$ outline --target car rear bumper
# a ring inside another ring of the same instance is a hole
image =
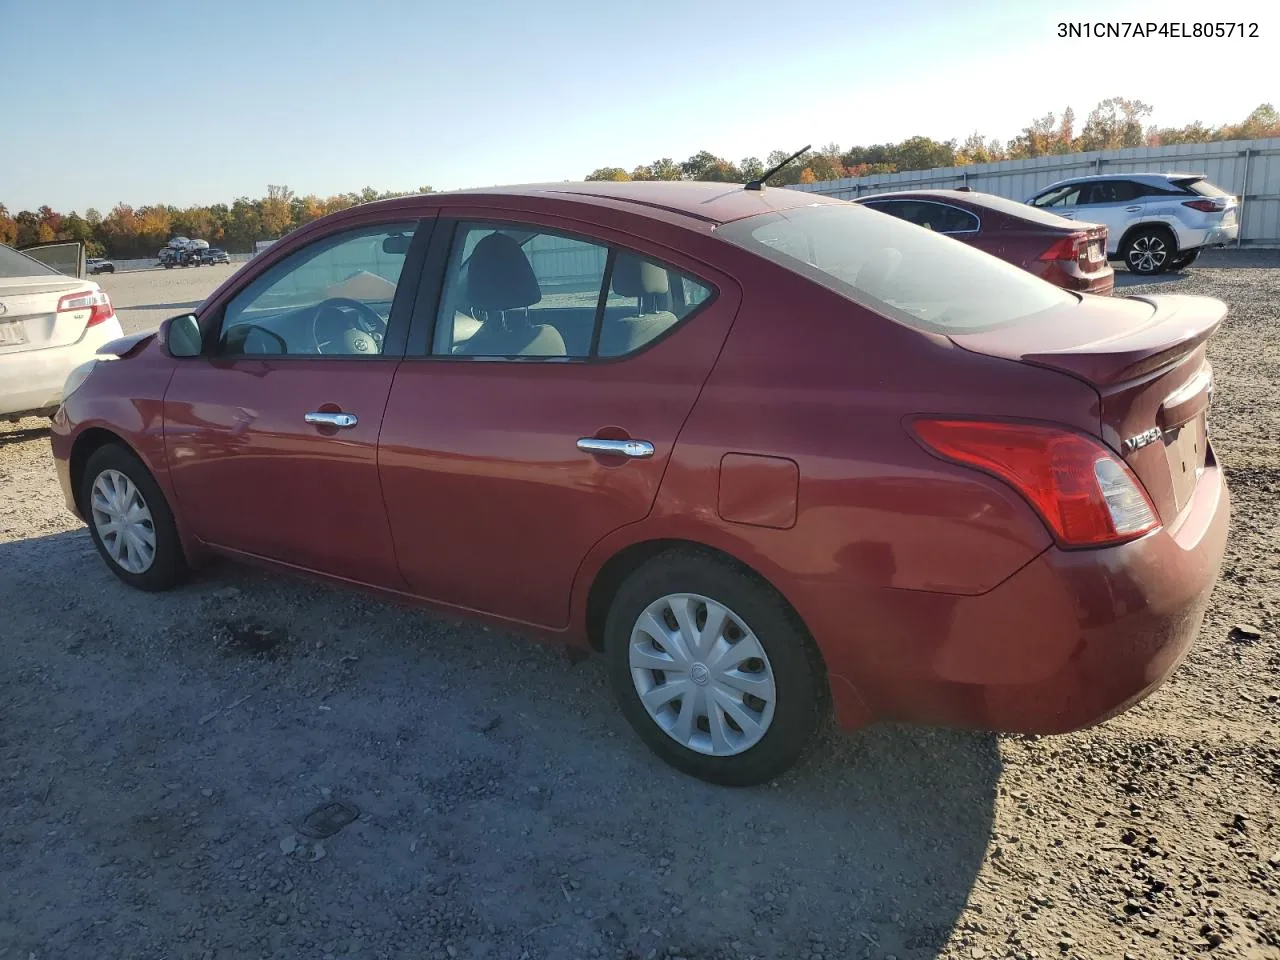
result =
[[[1239,225],[1238,221],[1234,223],[1221,225],[1203,229],[1188,231],[1184,230],[1179,238],[1180,249],[1184,252],[1205,247],[1220,246],[1235,242],[1239,232]]]
[[[76,367],[94,357],[99,347],[124,335],[119,320],[114,317],[86,329],[81,339],[73,344],[22,351],[0,355],[0,416],[14,416],[51,410],[59,404],[67,375]]]
[[[1068,551],[1052,547],[992,591],[978,596],[949,596],[921,593],[897,600],[898,628],[877,633],[874,649],[840,653],[821,641],[831,674],[853,685],[866,717],[1030,734],[1062,733],[1098,724],[1133,706],[1157,689],[1179,665],[1197,636],[1223,558],[1228,529],[1229,497],[1220,467],[1211,459],[1189,504],[1175,523],[1134,542],[1102,550]],[[852,726],[862,719],[852,713],[840,720]]]

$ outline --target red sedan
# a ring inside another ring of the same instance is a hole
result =
[[[855,202],[957,239],[1010,262],[1068,290],[1104,295],[1114,291],[1114,271],[1107,260],[1108,228],[1103,225],[1077,222],[1034,207],[990,194],[960,190],[927,190],[878,194],[858,199]]]
[[[1212,380],[1205,344],[1224,318],[1225,305],[1202,297],[1090,298],[1067,292],[988,254],[860,206],[796,191],[695,183],[589,183],[428,195],[371,203],[325,217],[291,233],[226,281],[198,310],[111,346],[112,357],[74,373],[54,422],[52,447],[69,507],[85,520],[108,567],[124,582],[150,591],[169,587],[214,554],[305,572],[603,652],[622,711],[649,748],[682,771],[722,784],[755,784],[785,771],[829,716],[850,729],[881,718],[1049,734],[1098,723],[1144,698],[1173,671],[1194,639],[1224,552],[1229,497],[1205,430]]]

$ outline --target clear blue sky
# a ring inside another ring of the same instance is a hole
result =
[[[0,200],[12,211],[47,203],[62,211],[126,203],[209,203],[265,194],[268,182],[322,195],[361,189],[453,188],[525,181],[579,179],[601,165],[632,166],[668,155],[678,161],[704,148],[732,160],[800,146],[884,142],[916,135],[959,139],[976,129],[1007,140],[1034,116],[1073,106],[1079,122],[1098,99],[1121,94],[1151,103],[1160,124],[1236,122],[1261,101],[1280,103],[1280,5],[1265,1],[1210,5],[1190,1],[1072,0],[1061,2],[906,0],[809,5],[755,0],[645,0],[641,2],[457,0],[0,0]],[[1058,20],[1201,20],[1208,17],[1260,22],[1260,40],[1068,40],[1055,37]]]

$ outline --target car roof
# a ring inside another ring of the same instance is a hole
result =
[[[632,209],[636,212],[657,211],[711,224],[722,224],[756,215],[807,206],[845,202],[818,194],[770,186],[760,191],[748,191],[741,184],[697,181],[586,181],[500,186],[433,193],[373,202],[361,208],[383,206],[398,208],[423,202],[440,207],[460,205],[479,198],[529,198],[560,199],[592,206]]]
[[[927,189],[911,191],[897,191],[873,194],[857,198],[860,203],[884,199],[948,202],[963,207],[975,208],[981,214],[992,213],[1054,228],[1071,228],[1079,222],[1069,220],[1049,211],[1034,207],[1023,202],[984,192],[949,189]]]
[[[1123,180],[1129,180],[1156,185],[1176,180],[1205,180],[1207,175],[1201,173],[1181,172],[1169,172],[1167,173],[1130,173],[1096,174],[1065,179],[1050,184],[1035,192],[1042,193],[1047,190],[1074,184],[1102,181]]]

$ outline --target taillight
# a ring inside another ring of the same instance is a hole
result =
[[[1210,213],[1219,211],[1225,208],[1225,201],[1217,201],[1209,199],[1196,199],[1198,200],[1184,201],[1183,205],[1198,211]]]
[[[1038,258],[1042,261],[1075,261],[1080,259],[1082,250],[1086,248],[1088,240],[1088,235],[1084,233],[1075,233],[1066,236],[1056,241]]]
[[[91,291],[71,294],[64,296],[58,301],[57,312],[71,312],[89,309],[90,313],[86,326],[92,326],[114,317],[114,311],[108,295],[102,291]]]
[[[1012,486],[1038,512],[1060,544],[1070,547],[1095,547],[1124,542],[1143,535],[1158,526],[1157,515],[1145,491],[1128,466],[1098,441],[1065,429],[1040,425],[983,421],[926,419],[914,421],[913,430],[926,447],[943,458],[990,473]]]

